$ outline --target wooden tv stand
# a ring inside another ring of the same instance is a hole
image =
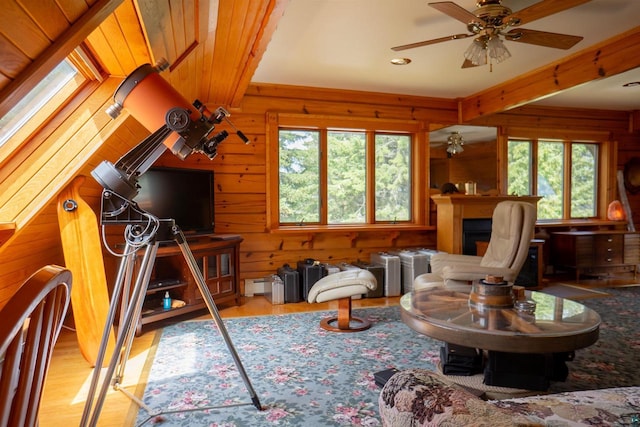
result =
[[[137,336],[144,325],[207,308],[194,278],[178,245],[174,243],[159,246],[137,330]],[[200,237],[189,242],[189,247],[203,276],[211,294],[217,304],[231,302],[238,306],[240,297],[239,278],[239,248],[243,238],[237,235],[210,235]],[[165,292],[169,292],[174,304],[179,301],[183,301],[185,306],[164,310],[162,306],[162,302]],[[136,277],[142,258],[142,253],[135,258],[134,277]]]

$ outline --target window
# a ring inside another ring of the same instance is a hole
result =
[[[89,64],[85,54],[78,48],[57,66],[20,101],[0,119],[0,162],[18,148],[72,97],[76,94],[81,87],[90,80],[98,79],[97,71]]]
[[[410,220],[411,204],[411,145],[412,141],[410,135],[376,134],[375,157],[376,164],[375,171],[376,175],[375,202],[376,211],[375,216],[376,221],[389,221],[394,222]]]
[[[510,138],[508,144],[508,193],[522,195],[536,194],[543,197],[538,203],[538,220],[560,219],[592,218],[597,216],[598,206],[599,143],[545,139],[520,139]]]
[[[289,130],[282,130],[279,134],[279,165],[280,223],[320,223],[320,189],[319,182],[320,166],[319,131]]]
[[[381,123],[375,123],[379,128],[392,130],[377,130],[373,126],[363,129],[332,127],[325,119],[322,126],[279,126],[277,130],[277,220],[279,225],[312,226],[361,226],[377,224],[416,224],[414,210],[417,203],[414,189],[413,178],[416,166],[416,124],[385,126]]]

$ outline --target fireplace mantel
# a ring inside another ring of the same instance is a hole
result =
[[[459,194],[447,195],[438,194],[430,196],[436,205],[437,213],[437,250],[449,253],[462,254],[462,223],[464,219],[479,218],[491,218],[496,205],[501,201],[510,200],[517,200],[531,203],[535,205],[542,198],[538,196],[497,196],[463,195]]]

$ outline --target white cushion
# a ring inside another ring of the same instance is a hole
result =
[[[370,290],[375,290],[377,286],[377,282],[374,275],[369,271],[362,269],[355,269],[338,272],[324,277],[316,282],[308,292],[308,303],[319,302],[323,302],[362,294],[366,293]]]

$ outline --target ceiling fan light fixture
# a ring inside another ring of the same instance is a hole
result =
[[[499,36],[493,36],[488,40],[487,44],[487,48],[489,57],[497,63],[499,63],[511,57],[510,53]]]
[[[446,150],[449,157],[456,154],[464,151],[463,144],[464,146],[464,140],[462,136],[459,132],[452,132],[450,136],[448,137],[447,142],[447,148]]]
[[[471,62],[475,66],[483,65],[487,65],[487,54],[486,45],[484,40],[480,38],[476,38],[464,53],[464,57]]]

